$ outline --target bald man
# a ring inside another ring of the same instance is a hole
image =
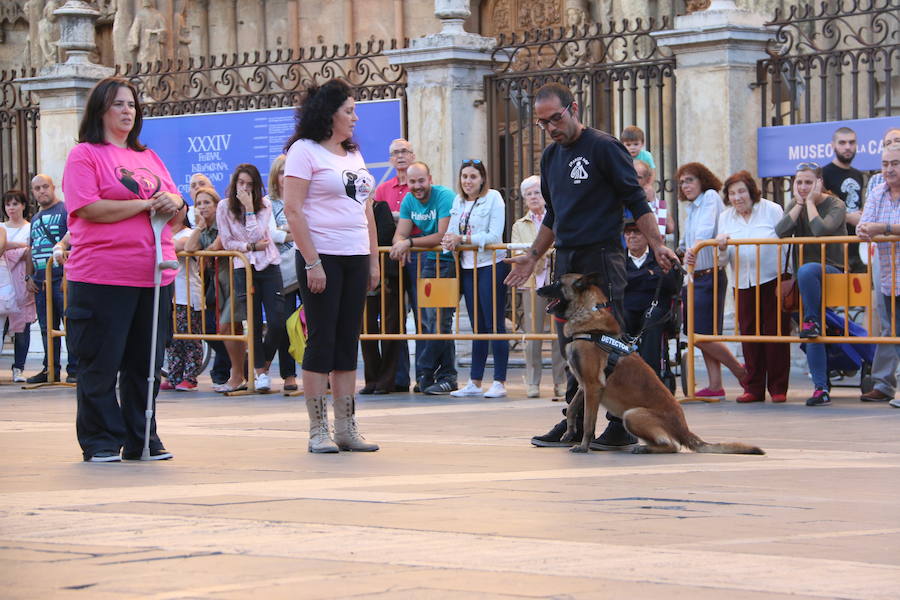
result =
[[[46,265],[53,253],[53,249],[67,233],[67,214],[64,204],[56,195],[53,181],[47,174],[38,174],[31,180],[31,191],[40,209],[33,219],[31,225],[31,253],[32,261],[29,269],[30,273],[26,277],[29,288],[35,295],[36,307],[44,349],[43,370],[25,380],[30,384],[48,382],[47,332]],[[61,324],[63,305],[62,283],[63,269],[61,265],[55,265],[52,269],[52,327],[59,330]],[[53,339],[54,349],[54,381],[59,381],[61,364],[60,347],[60,338]],[[66,382],[75,383],[77,379],[77,359],[69,353]]]

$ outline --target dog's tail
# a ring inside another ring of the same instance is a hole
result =
[[[764,455],[765,453],[761,448],[754,446],[738,442],[708,443],[692,433],[684,445],[694,452],[702,453],[735,454]]]

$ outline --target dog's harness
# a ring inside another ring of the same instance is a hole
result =
[[[626,336],[622,339],[617,338],[604,333],[590,332],[584,332],[573,335],[571,339],[576,340],[590,341],[598,346],[608,354],[606,367],[604,371],[605,376],[609,377],[612,373],[620,359],[637,351],[637,343],[636,339]]]

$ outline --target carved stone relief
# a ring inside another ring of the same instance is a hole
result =
[[[41,67],[59,62],[59,50],[57,44],[59,37],[59,28],[57,22],[57,17],[53,14],[55,10],[61,6],[63,0],[47,0],[42,11],[41,16],[38,22],[38,32],[39,62],[37,66]]]
[[[142,7],[138,12],[128,33],[128,48],[135,56],[135,60],[140,63],[152,63],[163,60],[166,56],[166,46],[168,39],[168,30],[165,17],[156,7],[154,0],[142,0]]]

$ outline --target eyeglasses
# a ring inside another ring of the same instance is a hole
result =
[[[697,181],[697,178],[692,176],[686,176],[682,178],[681,178],[678,183],[680,186],[692,184]]]
[[[820,165],[814,162],[801,162],[796,167],[796,171],[813,170],[817,170],[821,168]]]
[[[396,150],[390,151],[390,156],[395,157],[395,156],[399,156],[405,154],[412,154],[411,150],[405,148],[401,148]]]
[[[477,165],[481,165],[482,161],[478,159],[466,159],[462,161],[461,166],[462,167],[472,166]]]
[[[561,112],[556,113],[552,115],[547,119],[537,119],[535,124],[543,130],[551,123],[555,125],[561,121],[563,117],[568,111],[571,107],[571,103],[563,108]]]

